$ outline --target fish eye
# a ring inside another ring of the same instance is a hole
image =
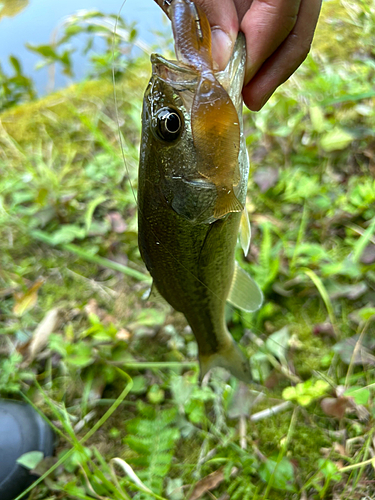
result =
[[[163,140],[168,142],[172,142],[176,140],[181,134],[183,127],[183,118],[181,113],[177,110],[169,107],[165,107],[158,110],[154,118],[154,130],[159,138]]]

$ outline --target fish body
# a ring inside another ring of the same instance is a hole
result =
[[[151,57],[152,65],[152,75],[144,97],[142,117],[142,133],[138,184],[139,228],[139,246],[142,257],[153,279],[153,286],[174,309],[183,313],[191,327],[198,344],[201,377],[212,367],[221,366],[230,370],[233,375],[247,382],[251,381],[248,362],[228,331],[225,321],[225,305],[227,300],[247,310],[256,310],[262,302],[262,295],[256,284],[242,271],[236,267],[234,254],[241,220],[245,216],[236,207],[222,215],[217,214],[218,201],[221,195],[215,175],[202,175],[202,171],[210,160],[205,157],[205,151],[197,145],[194,135],[194,104],[203,81],[197,65],[188,64],[184,61],[169,61],[154,53]],[[236,120],[239,130],[239,140],[234,171],[239,172],[237,178],[235,197],[241,207],[245,204],[249,166],[242,126],[242,91],[246,55],[244,36],[239,34],[230,62],[224,71],[212,74],[224,91],[236,113]],[[204,119],[199,116],[203,124],[203,137],[214,142],[210,135],[211,122],[204,123]],[[179,3],[192,3],[187,0],[173,0]],[[199,61],[199,48],[194,57]],[[215,148],[208,149],[208,157]]]

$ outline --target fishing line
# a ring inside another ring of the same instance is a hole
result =
[[[116,17],[112,42],[112,57],[113,61],[112,68],[112,76],[114,97],[115,109],[115,113],[117,124],[118,135],[124,166],[128,176],[128,180],[131,188],[132,194],[138,210],[138,216],[141,216],[148,223],[147,219],[143,214],[138,204],[137,195],[136,191],[132,183],[128,166],[124,150],[124,144],[120,124],[118,102],[116,84],[115,46],[118,26],[121,13],[127,0],[123,0],[123,1]],[[221,298],[212,290],[191,271],[187,268],[172,254],[168,248],[160,242],[160,244],[165,252],[174,260],[177,265],[185,271],[194,279],[209,291],[214,297]],[[244,327],[257,334],[264,336],[265,332],[250,324],[244,316],[242,311],[236,308],[237,313],[241,320]],[[149,229],[150,231],[157,240],[159,239],[150,226]],[[272,340],[277,344],[277,341]]]
[[[131,189],[136,205],[139,211],[137,197],[130,178],[130,174],[127,163],[123,147],[122,136],[120,125],[119,117],[117,96],[116,85],[116,75],[115,52],[115,45],[117,33],[117,29],[122,10],[127,0],[123,0],[123,1],[116,17],[113,34],[112,41],[112,77],[114,97],[115,108],[115,112],[117,124],[118,136],[122,156],[125,168],[128,176],[129,182]]]

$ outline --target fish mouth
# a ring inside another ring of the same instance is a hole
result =
[[[246,58],[246,49],[245,36],[240,32],[237,38],[232,54],[228,63],[224,70],[215,72],[216,78],[228,93],[237,108],[242,104],[241,94],[244,80],[244,74]],[[158,54],[151,54],[152,74],[171,86],[177,91],[182,90],[189,90],[194,91],[199,82],[199,74],[191,68],[177,61],[169,60]]]

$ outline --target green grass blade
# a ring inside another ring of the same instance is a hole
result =
[[[301,268],[301,271],[309,277],[312,281],[318,290],[320,294],[327,309],[330,321],[334,329],[336,330],[336,325],[337,325],[333,307],[330,298],[326,289],[322,281],[318,275],[313,271],[307,268]]]
[[[112,260],[95,255],[93,255],[86,251],[71,243],[59,244],[60,247],[78,256],[84,260],[103,266],[122,273],[138,280],[139,281],[143,281],[149,283],[152,281],[150,277],[140,272],[129,267],[113,261]],[[49,236],[41,231],[35,230],[30,233],[32,237],[52,246],[55,246]]]

